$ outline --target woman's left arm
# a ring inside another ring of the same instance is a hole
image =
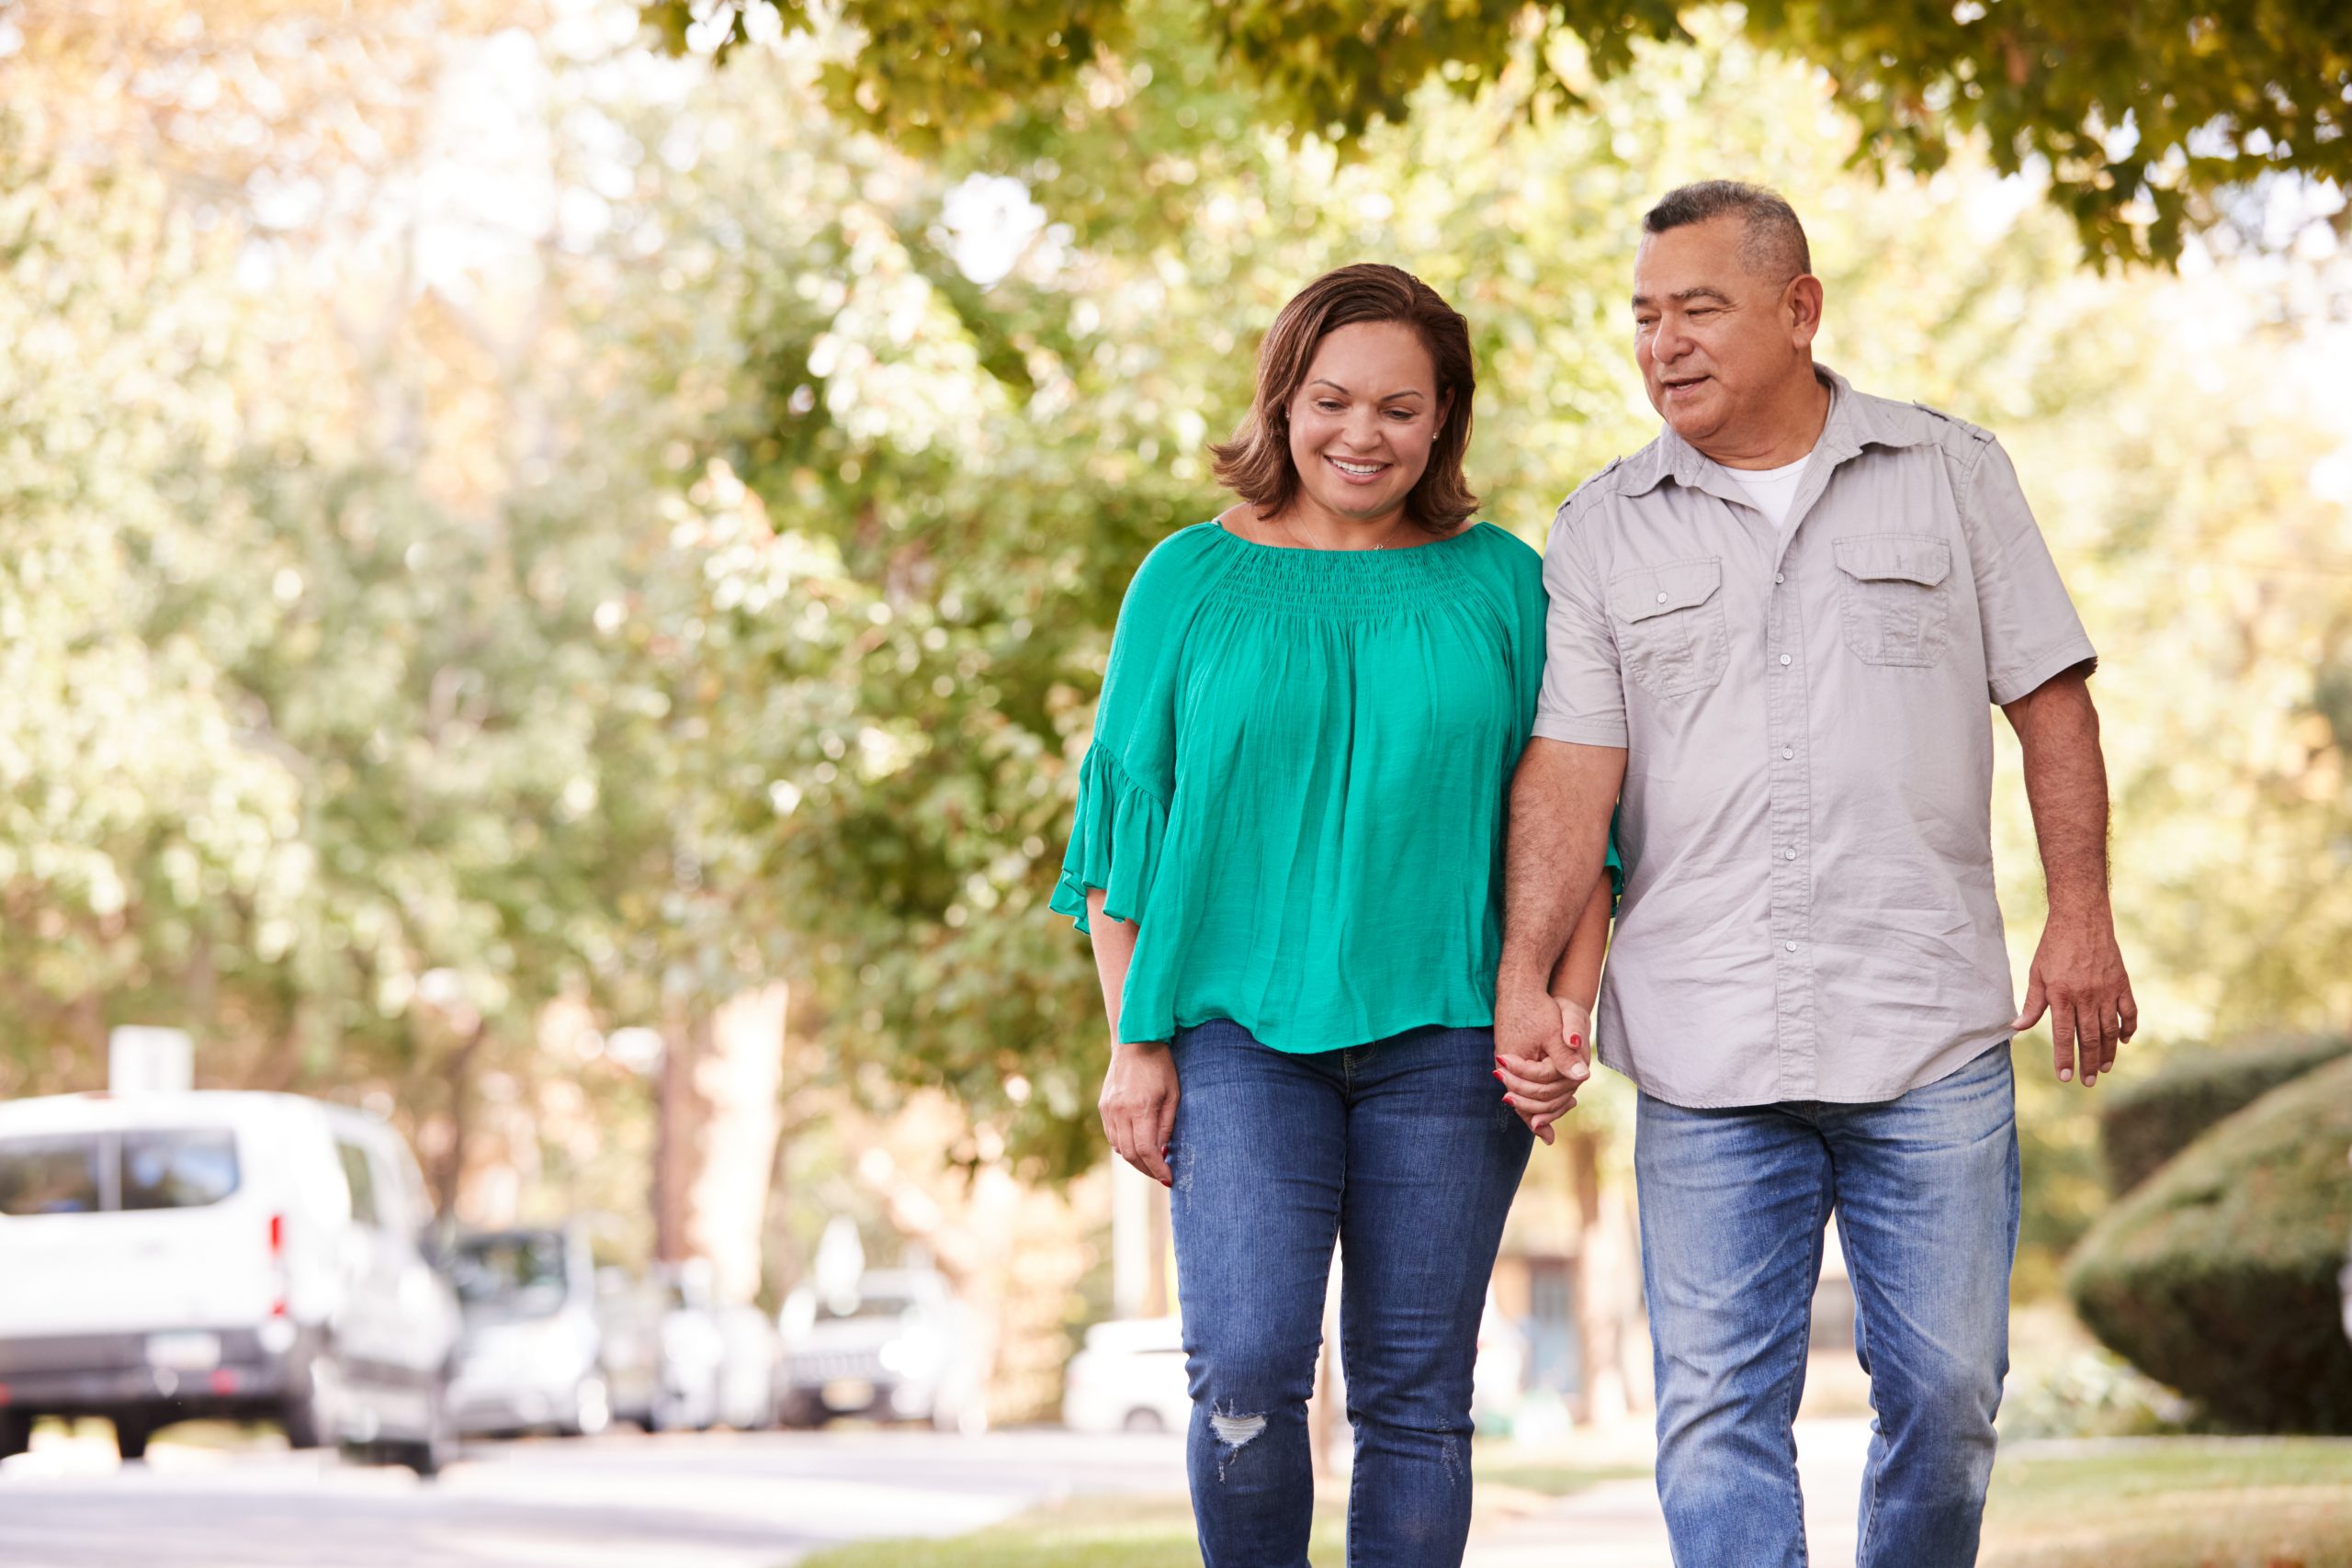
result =
[[[1611,876],[1604,871],[1577,921],[1568,945],[1550,981],[1550,992],[1561,1008],[1567,1043],[1589,1062],[1589,1024],[1608,944],[1613,898]]]

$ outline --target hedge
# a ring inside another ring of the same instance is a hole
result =
[[[2152,1075],[2129,1081],[2100,1105],[2100,1145],[2111,1192],[2120,1196],[2131,1190],[2211,1127],[2287,1082],[2352,1051],[2352,1035],[2272,1036],[2256,1042],[2194,1052],[2177,1051],[2152,1067]]]
[[[2352,1058],[2344,1058],[2282,1086],[2211,1130],[2109,1212],[2078,1244],[2067,1271],[2066,1287],[2082,1322],[2109,1348],[2155,1379],[2199,1401],[2223,1421],[2266,1431],[2352,1432],[2352,1347],[2343,1327],[2338,1284],[2352,1225]]]

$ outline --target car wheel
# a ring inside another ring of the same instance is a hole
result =
[[[430,1393],[426,1432],[421,1438],[392,1446],[392,1461],[412,1470],[422,1479],[434,1480],[455,1455],[455,1445],[448,1427],[443,1390],[436,1387]]]
[[[329,1356],[322,1354],[311,1357],[303,1364],[299,1390],[288,1396],[278,1417],[290,1449],[300,1450],[317,1450],[336,1439],[337,1404],[341,1387],[340,1370]]]
[[[0,1460],[25,1452],[28,1450],[32,1418],[29,1414],[0,1410]]]
[[[1166,1431],[1166,1423],[1159,1412],[1148,1407],[1138,1407],[1127,1413],[1123,1422],[1123,1429],[1132,1433],[1159,1433]]]
[[[145,1415],[123,1414],[115,1416],[113,1421],[119,1455],[124,1462],[144,1460],[155,1424]]]

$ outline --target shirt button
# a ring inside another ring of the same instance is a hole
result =
[[[1665,604],[1668,600],[1668,595],[1664,592],[1659,592],[1656,597],[1656,602],[1659,604]]]
[[[1793,862],[1798,858],[1798,852],[1793,848],[1790,848],[1784,851],[1784,859]]]
[[[1783,666],[1787,666],[1792,663],[1792,659],[1790,655],[1784,653],[1779,656],[1779,663]]]
[[[1791,941],[1784,943],[1785,950],[1790,953],[1795,953],[1798,949],[1798,945],[1794,941]]]
[[[1775,584],[1785,584],[1785,576],[1781,573],[1776,572],[1774,578]]]
[[[1782,757],[1786,760],[1792,759],[1794,755],[1793,748],[1784,747],[1781,753]]]

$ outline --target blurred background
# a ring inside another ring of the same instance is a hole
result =
[[[1258,333],[1309,276],[1367,257],[1413,269],[1468,314],[1481,373],[1470,472],[1487,515],[1534,543],[1577,481],[1651,437],[1624,303],[1640,212],[1675,183],[1727,175],[1777,186],[1804,214],[1829,303],[1820,356],[1860,386],[1988,424],[2008,444],[2094,642],[2114,799],[2114,901],[2143,1024],[2118,1077],[2087,1093],[2051,1083],[2046,1032],[2018,1043],[2028,1205],[2005,1431],[2027,1456],[1995,1490],[2003,1562],[2352,1562],[2352,1462],[2340,1446],[2231,1448],[2228,1434],[2352,1431],[2352,1359],[2337,1279],[2352,1222],[2352,261],[2345,251],[2352,40],[2328,6],[2284,6],[2259,27],[2185,8],[1971,3],[1891,19],[1860,7],[1121,4],[819,7],[554,0],[0,0],[0,1507],[10,1562],[109,1561],[88,1489],[156,1485],[157,1518],[315,1449],[435,1471],[493,1472],[582,1495],[655,1475],[666,1506],[733,1521],[662,1561],[774,1562],[853,1535],[950,1535],[1039,1506],[1084,1536],[1084,1494],[1178,1494],[1183,1392],[1160,1190],[1107,1164],[1092,1112],[1104,1037],[1086,943],[1046,910],[1119,594],[1151,543],[1221,507],[1203,451],[1243,413]],[[1497,1478],[1479,1550],[1642,1489],[1649,1371],[1632,1221],[1630,1094],[1610,1078],[1533,1164],[1510,1222],[1482,1346],[1479,1414]],[[1840,1488],[1868,1413],[1835,1256],[1818,1307],[1808,1448]],[[2001,727],[1996,844],[2018,974],[2041,929],[2041,879],[2013,748]],[[766,1446],[614,1448],[617,1429],[797,1428]],[[322,1562],[295,1525],[282,1546],[180,1536],[187,1562]],[[411,1495],[309,1468],[300,1484],[334,1519]],[[490,1562],[595,1560],[536,1514]],[[2113,1544],[2163,1512],[2133,1498],[2151,1475],[2190,1503],[2135,1557]],[[2067,1545],[2042,1526],[2096,1495],[2120,1533]],[[2061,1450],[2056,1439],[2163,1438],[2172,1449]]]

